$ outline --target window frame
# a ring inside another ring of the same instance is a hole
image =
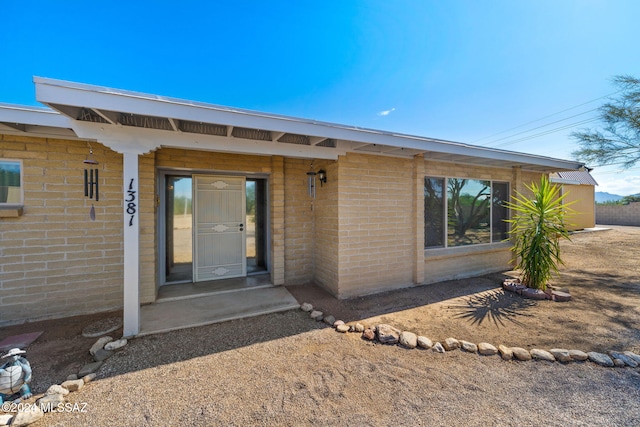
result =
[[[18,208],[23,207],[24,203],[24,165],[23,160],[19,159],[0,158],[0,163],[17,163],[19,166],[20,183],[19,188],[19,202],[0,202],[0,209],[13,208]]]
[[[435,179],[444,180],[442,200],[443,200],[443,234],[442,238],[444,243],[442,246],[426,246],[427,242],[427,237],[425,232],[424,245],[424,251],[444,250],[448,251],[455,250],[470,250],[470,248],[495,245],[504,243],[506,239],[494,241],[494,226],[493,222],[494,206],[493,202],[494,188],[494,183],[503,184],[507,185],[507,195],[511,195],[511,181],[496,179],[485,179],[470,177],[431,175],[424,175],[423,188],[426,187],[426,179]],[[489,208],[489,212],[490,226],[489,233],[490,241],[485,243],[476,243],[465,245],[450,246],[448,241],[449,217],[449,179],[461,179],[479,181],[485,181],[490,183]],[[506,209],[506,219],[510,219],[511,215],[511,209]],[[427,214],[425,205],[424,217],[425,219],[425,229]],[[509,230],[509,224],[507,224],[506,230],[507,234]]]

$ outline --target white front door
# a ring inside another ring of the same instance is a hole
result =
[[[194,282],[227,278],[246,276],[246,248],[245,177],[230,176],[194,175],[195,234],[194,245]]]

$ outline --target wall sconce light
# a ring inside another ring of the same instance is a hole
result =
[[[318,171],[318,177],[322,187],[324,183],[328,182],[327,181],[326,171],[322,169]]]

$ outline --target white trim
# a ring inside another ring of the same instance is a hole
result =
[[[74,105],[120,112],[203,122],[208,123],[306,135],[312,137],[320,137],[426,151],[533,165],[554,170],[576,170],[585,165],[578,162],[476,146],[461,143],[337,124],[257,112],[134,92],[51,79],[34,77],[37,100],[43,103],[54,105]],[[315,157],[311,152],[307,151],[307,157]],[[317,147],[329,150],[329,147]],[[308,150],[313,147],[303,146]]]
[[[123,155],[123,219],[124,273],[124,282],[123,337],[136,336],[140,330],[140,268],[139,261],[140,257],[139,246],[140,231],[139,222],[140,208],[139,199],[139,173],[138,154],[126,152]]]

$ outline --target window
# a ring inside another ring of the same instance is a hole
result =
[[[17,160],[0,160],[0,206],[5,205],[17,206],[22,204],[22,181],[21,172],[22,168],[21,161]]]
[[[504,220],[508,219],[508,209],[503,205],[509,196],[509,183],[469,179],[453,178],[425,177],[424,191],[425,203],[425,248],[439,248],[499,242],[507,238],[507,224]]]

